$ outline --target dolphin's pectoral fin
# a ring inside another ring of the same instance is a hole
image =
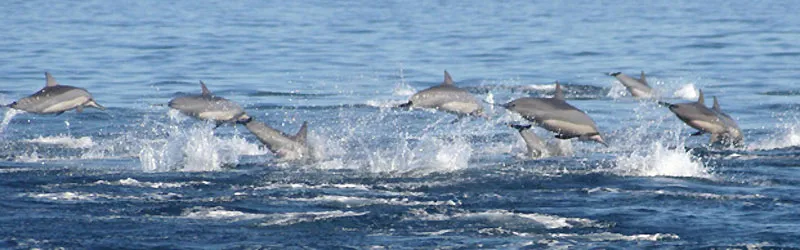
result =
[[[709,141],[709,145],[712,145],[716,143],[721,141],[722,139],[721,135],[716,133],[715,134],[711,134]]]
[[[396,107],[401,108],[408,108],[412,106],[412,102],[410,100],[409,102],[402,104],[401,104]]]
[[[223,125],[224,124],[226,123],[222,121],[217,121],[216,120],[214,129],[216,129]]]
[[[64,113],[66,111],[62,111],[55,113],[56,116],[58,116]]]
[[[699,136],[705,134],[705,132],[703,131],[698,131],[696,132],[691,134],[691,136]]]

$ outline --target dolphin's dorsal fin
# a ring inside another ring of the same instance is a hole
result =
[[[306,143],[307,133],[307,121],[304,121],[301,127],[297,133],[293,136],[291,138],[297,142]]]
[[[446,69],[444,72],[444,80],[442,84],[443,85],[454,85],[454,83],[451,76],[450,75]]]
[[[715,111],[720,112],[722,112],[716,96],[713,96],[713,105],[712,109]]]
[[[645,73],[644,71],[641,71],[641,75],[639,80],[642,84],[647,85],[648,85],[646,78]]]
[[[559,82],[557,81],[555,82],[556,86],[555,93],[553,98],[556,99],[560,100],[564,100],[564,95],[561,87]]]
[[[702,104],[704,104],[704,97],[703,93],[701,89],[697,90],[699,91],[699,95],[697,103]]]
[[[46,87],[58,86],[58,82],[52,76],[49,72],[45,72],[46,80]]]
[[[207,95],[211,95],[211,93],[206,86],[202,80],[201,79],[200,83],[202,91],[202,95],[207,96]]]

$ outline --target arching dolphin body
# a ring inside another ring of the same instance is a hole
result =
[[[307,122],[304,122],[297,134],[290,136],[282,132],[272,128],[261,122],[252,119],[245,123],[246,128],[258,138],[266,147],[280,158],[286,160],[294,160],[307,159],[310,155],[310,151],[307,144]]]
[[[716,96],[714,96],[712,110],[717,113],[718,116],[722,122],[725,126],[726,133],[722,138],[722,144],[727,145],[731,145],[737,147],[743,146],[743,134],[741,130],[735,120],[730,116],[722,111]]]
[[[407,103],[400,105],[400,107],[423,108],[435,109],[463,116],[469,115],[476,116],[484,116],[483,112],[483,108],[479,101],[469,92],[454,85],[452,78],[446,70],[444,73],[444,82],[439,85],[420,91],[413,95]]]
[[[46,80],[46,86],[32,95],[21,99],[8,105],[8,107],[32,113],[41,114],[52,114],[50,113],[60,114],[66,111],[74,109],[78,112],[82,112],[84,107],[90,107],[104,110],[105,108],[94,101],[93,97],[86,89],[65,85],[60,85],[49,73],[45,72]]]
[[[193,95],[174,98],[168,103],[169,107],[177,110],[184,114],[203,120],[210,120],[216,122],[218,126],[224,123],[244,123],[251,119],[246,113],[242,107],[235,103],[224,98],[215,96],[210,92],[202,81],[200,81],[202,92],[200,95]]]
[[[649,98],[653,97],[653,90],[648,84],[646,80],[644,71],[642,71],[640,79],[635,79],[631,77],[620,72],[611,73],[608,75],[613,76],[619,80],[627,89],[634,97],[645,98]]]
[[[693,136],[701,135],[705,133],[711,134],[709,144],[720,143],[732,143],[732,140],[727,139],[732,136],[729,132],[730,125],[727,126],[723,116],[719,115],[720,112],[717,112],[705,106],[704,101],[704,96],[702,90],[699,90],[699,97],[697,101],[688,103],[672,104],[661,102],[662,105],[667,105],[672,112],[689,126],[698,130]]]
[[[556,133],[556,138],[563,139],[579,138],[581,140],[591,140],[607,146],[599,132],[594,121],[584,112],[567,103],[564,99],[563,93],[560,84],[556,83],[556,92],[554,97],[550,98],[539,98],[525,97],[514,100],[501,106],[511,111],[519,114],[524,118],[549,131]]]

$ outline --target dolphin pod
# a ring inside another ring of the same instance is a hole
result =
[[[576,138],[583,141],[594,141],[608,147],[594,121],[583,111],[566,102],[561,86],[557,81],[554,96],[549,98],[521,97],[504,104],[497,105],[511,112],[517,113],[533,125],[508,125],[518,131],[526,144],[528,157],[537,158],[544,156],[562,154],[559,149],[545,143],[530,128],[535,125],[556,134],[555,138],[565,140]],[[301,160],[311,157],[309,146],[306,140],[308,128],[307,122],[303,123],[296,135],[288,135],[252,118],[239,104],[213,94],[201,80],[201,94],[177,97],[169,101],[168,106],[186,115],[202,120],[214,122],[218,126],[225,124],[243,124],[257,139],[282,160]],[[743,143],[743,133],[734,119],[722,111],[716,96],[712,108],[705,107],[703,94],[700,90],[698,101],[694,102],[674,104],[659,101],[659,104],[666,106],[681,120],[699,131],[691,135],[711,134],[709,143],[740,147]],[[37,92],[4,106],[36,114],[59,114],[74,109],[79,112],[88,107],[104,110],[86,89],[60,84],[46,71],[46,86]],[[440,84],[420,91],[411,96],[408,102],[398,107],[432,109],[454,114],[460,117],[469,116],[487,117],[481,104],[471,93],[455,85],[449,73],[444,70],[444,81]],[[618,72],[608,74],[617,78],[635,98],[653,98],[653,90],[648,84],[643,70],[639,80]]]
[[[50,73],[45,72],[46,79],[46,83],[45,87],[33,94],[7,105],[8,107],[32,113],[41,114],[60,114],[70,110],[74,109],[78,112],[82,112],[84,107],[90,107],[105,110],[105,108],[94,101],[93,97],[86,89],[65,85],[60,85]]]

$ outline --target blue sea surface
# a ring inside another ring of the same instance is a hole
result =
[[[120,249],[125,248],[425,249],[520,248],[800,248],[800,30],[795,1],[243,1],[4,1],[0,15],[0,104],[8,104],[42,89],[46,70],[62,84],[86,88],[107,111],[92,109],[58,115],[38,115],[1,108],[0,130],[0,248]],[[503,103],[518,97],[552,97],[556,80],[563,85],[567,101],[593,118],[610,147],[584,141],[557,141],[550,132],[536,128],[535,132],[569,154],[535,159],[526,158],[524,141],[506,123],[526,123],[522,117],[485,103],[488,119],[458,119],[452,114],[421,109],[397,109],[415,92],[441,83],[446,69],[458,85],[488,103]],[[240,103],[253,118],[293,135],[304,121],[309,121],[309,142],[316,162],[281,161],[241,125],[219,126],[180,114],[164,105],[173,97],[200,93],[200,79],[214,94]],[[717,95],[723,110],[737,120],[745,135],[745,148],[707,148],[708,136],[689,136],[695,132],[667,109],[651,101],[634,99],[610,73],[618,71],[637,77],[642,70],[661,98],[674,103],[695,101],[701,89],[708,101]]]

